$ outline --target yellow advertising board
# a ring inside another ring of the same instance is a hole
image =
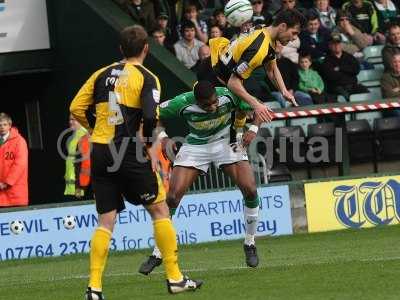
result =
[[[349,228],[366,228],[381,225],[398,224],[400,219],[400,176],[392,176],[388,177],[377,177],[349,180],[325,182],[305,184],[305,192],[308,227],[309,232],[313,232],[344,229]]]

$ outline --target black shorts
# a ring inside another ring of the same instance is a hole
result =
[[[94,143],[91,155],[91,175],[97,211],[100,215],[114,210],[121,211],[125,208],[124,200],[136,205],[147,205],[165,201],[166,194],[159,175],[152,170],[150,161],[143,162],[139,162],[136,156],[135,144],[130,144],[127,149],[119,167],[116,171],[112,170],[114,161],[108,144],[100,144]]]

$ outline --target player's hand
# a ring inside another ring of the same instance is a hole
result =
[[[171,161],[174,154],[175,153],[172,153],[177,151],[177,147],[174,141],[171,139],[167,137],[165,137],[161,139],[160,144],[161,142],[162,152],[165,158]]]
[[[149,158],[151,162],[151,165],[153,172],[158,172],[159,170],[159,160],[157,154],[155,145],[154,145],[150,147],[146,147],[146,150]]]
[[[299,106],[296,101],[294,95],[288,91],[286,91],[282,93],[285,98],[289,101],[295,106]]]
[[[251,143],[256,137],[257,135],[254,131],[248,130],[243,135],[242,139],[242,143],[243,147],[248,147]]]
[[[257,103],[257,104],[254,108],[255,113],[256,117],[258,117],[264,122],[271,122],[273,118],[272,111],[269,107],[261,103]]]

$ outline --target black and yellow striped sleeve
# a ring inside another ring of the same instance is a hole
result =
[[[94,92],[94,88],[95,82],[98,76],[105,68],[102,68],[91,75],[91,76],[80,89],[72,101],[70,105],[70,112],[73,116],[82,126],[88,130],[91,130],[91,126],[90,126],[86,116],[87,116],[87,112],[89,108],[94,102],[94,98],[93,96]]]
[[[152,136],[153,131],[156,127],[159,113],[158,106],[160,101],[161,89],[159,81],[157,77],[149,71],[143,67],[139,67],[139,69],[143,75],[143,84],[141,94],[141,104],[143,112],[143,136],[146,140],[147,137],[148,144],[151,144],[150,139]]]

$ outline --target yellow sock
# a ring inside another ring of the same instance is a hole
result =
[[[103,227],[98,227],[95,231],[92,238],[91,242],[90,259],[90,272],[89,287],[101,291],[102,289],[102,276],[107,259],[109,249],[109,245],[112,233],[107,229]]]
[[[175,230],[172,224],[171,219],[167,218],[163,219],[155,220],[153,224],[154,228],[154,234],[157,245],[162,255],[167,279],[178,281],[182,280],[183,276],[179,269],[178,262],[176,234]]]

